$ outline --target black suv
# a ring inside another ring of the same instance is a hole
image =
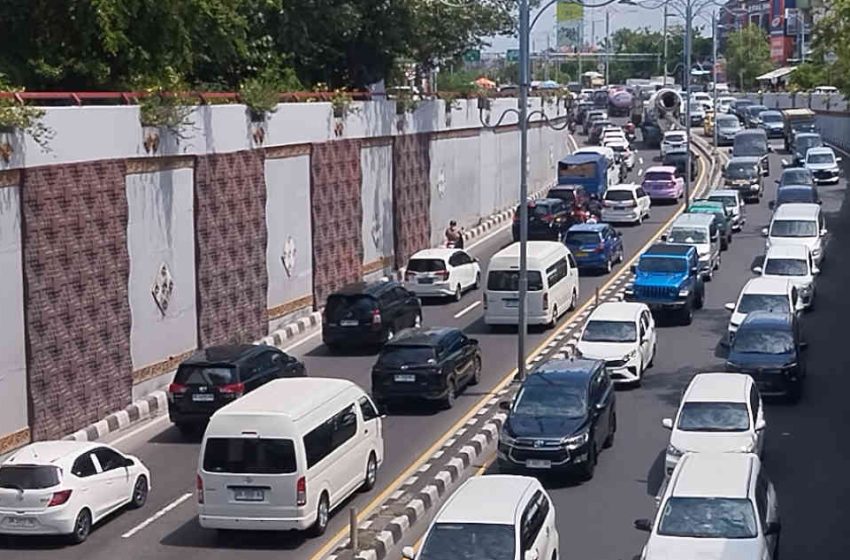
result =
[[[556,198],[547,198],[528,202],[528,240],[549,240],[560,241],[574,221],[571,208],[563,200]],[[518,206],[515,212],[512,228],[513,242],[520,241],[520,207]]]
[[[590,214],[589,206],[590,196],[584,186],[578,185],[561,185],[550,188],[545,198],[552,199],[559,199],[565,202],[571,219],[570,227],[577,223],[582,223],[586,221]]]
[[[372,395],[377,404],[384,409],[389,405],[408,399],[438,401],[446,408],[451,408],[460,389],[468,385],[477,385],[480,380],[482,366],[481,353],[477,340],[470,338],[457,328],[432,327],[405,330],[384,346],[372,370]]]
[[[305,365],[275,347],[260,345],[222,345],[200,350],[180,364],[173,381],[168,388],[168,410],[171,421],[182,431],[187,431],[196,426],[206,423],[215,411],[236,399],[274,379],[305,376]]]
[[[422,314],[420,301],[417,296],[404,288],[400,283],[393,281],[378,281],[376,282],[359,282],[347,285],[328,297],[323,315],[322,335],[323,341],[328,348],[334,351],[343,347],[359,347],[371,345],[381,345],[394,338],[395,334],[405,328],[420,326]]]
[[[576,468],[587,480],[593,477],[599,450],[613,444],[616,428],[616,398],[612,382],[602,360],[575,359],[549,361],[531,373],[524,381],[512,402],[502,401],[499,406],[509,412],[499,438],[497,455],[501,473],[520,469],[538,472]]]

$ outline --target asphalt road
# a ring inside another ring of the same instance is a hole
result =
[[[237,552],[240,558],[266,558],[304,560],[312,557],[348,524],[343,510],[332,518],[326,537],[310,540],[296,534],[240,533],[224,536],[201,528],[197,523],[194,482],[200,438],[186,439],[162,417],[110,437],[121,450],[138,456],[152,471],[153,488],[145,509],[121,512],[97,527],[86,543],[72,548],[59,539],[0,539],[0,549],[11,549],[15,559],[110,560],[121,558],[169,560],[201,558],[205,560],[230,559]],[[453,431],[453,426],[484,396],[510,373],[516,363],[516,334],[508,330],[492,333],[482,321],[481,291],[467,293],[460,302],[427,304],[424,309],[424,324],[457,326],[480,341],[484,363],[481,385],[460,395],[452,411],[440,411],[424,406],[395,413],[385,420],[386,461],[379,472],[377,487],[370,493],[356,495],[345,505],[368,511],[425,451]],[[616,470],[646,465],[640,453],[659,447],[662,434],[652,413],[652,428],[640,431],[637,436],[628,433],[633,427],[624,422],[615,450],[603,455],[596,480],[591,485],[575,488],[575,492],[589,492],[602,484],[611,489],[627,483]],[[374,353],[332,357],[322,345],[319,337],[310,337],[291,348],[291,353],[305,361],[309,375],[349,378],[369,390]],[[596,526],[605,509],[625,511],[618,495],[592,493],[584,503],[574,501],[571,507],[585,519],[596,519],[574,535],[595,535],[612,524],[607,520]],[[674,205],[653,208],[652,216],[639,227],[622,227],[627,259],[641,249],[678,208]],[[467,248],[485,265],[492,254],[511,242],[509,227]],[[631,409],[643,405],[639,400],[653,395],[657,381],[652,378],[634,400],[622,399],[621,419],[639,415],[642,421],[651,417],[645,412]],[[582,303],[593,296],[595,288],[604,285],[610,275],[588,275],[581,277],[580,294]],[[529,352],[549,336],[549,331],[532,330],[527,345]],[[639,180],[638,173],[652,164],[649,152],[638,154],[645,161],[636,165],[632,180]],[[569,522],[568,506],[559,504],[560,522]],[[634,517],[647,512],[634,507]],[[564,539],[574,532],[564,528]],[[627,440],[632,438],[637,446],[634,450]],[[648,438],[642,446],[639,438]]]
[[[601,453],[594,480],[583,483],[566,478],[543,480],[554,501],[563,557],[599,560],[629,560],[639,557],[647,535],[632,528],[633,519],[655,515],[655,497],[663,483],[664,452],[670,433],[660,425],[661,418],[674,416],[682,392],[696,372],[724,371],[725,349],[719,341],[726,332],[729,316],[723,305],[734,300],[752,274],[751,269],[764,253],[764,240],[759,231],[769,223],[768,201],[774,199],[775,180],[781,171],[781,144],[773,141],[778,153],[771,158],[771,173],[763,202],[747,206],[748,222],[724,254],[721,270],[706,287],[706,303],[689,327],[660,327],[655,367],[648,371],[640,388],[617,391],[618,430],[614,447]],[[850,300],[842,289],[850,279],[850,262],[842,258],[841,248],[850,242],[850,209],[842,207],[846,184],[843,178],[837,186],[819,187],[831,236],[822,275],[817,280],[816,309],[803,317],[804,336],[810,341],[807,360],[809,374],[802,401],[795,406],[767,402],[766,467],[777,488],[782,521],[781,550],[782,558],[846,558],[850,549],[850,533],[843,529],[850,496],[845,480],[850,468],[850,454],[845,450],[850,416],[846,402],[850,379],[844,368],[850,361],[839,350],[847,341],[845,317],[850,316]],[[413,544],[421,535],[423,528],[405,544]],[[498,472],[492,464],[486,473]]]

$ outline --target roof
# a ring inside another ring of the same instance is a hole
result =
[[[781,111],[785,116],[808,116],[815,117],[815,112],[808,108],[794,108],[792,109],[785,109]]]
[[[646,171],[646,173],[674,173],[678,170],[673,166],[665,166],[655,166],[649,167]]]
[[[800,184],[787,184],[777,189],[777,199],[784,193],[799,193],[804,192],[811,193],[817,189],[814,185]]]
[[[692,245],[659,243],[655,243],[646,250],[641,256],[649,255],[654,256],[674,256],[678,257],[687,255],[691,252],[695,250]]]
[[[626,191],[633,191],[640,188],[640,185],[633,183],[621,183],[612,186],[608,188],[606,192],[617,191],[617,190]]]
[[[788,291],[788,280],[780,277],[771,277],[758,277],[750,279],[745,285],[741,293],[745,293],[749,294],[753,293],[762,294],[786,294]]]
[[[683,135],[683,136],[687,133],[683,130],[672,130],[664,132],[663,136],[665,137],[675,135]]]
[[[300,418],[322,404],[330,400],[356,385],[352,381],[336,378],[301,377],[293,378],[276,379],[236,400],[217,411],[214,416],[221,416],[247,414],[272,414],[286,416],[292,419]]]
[[[506,475],[488,475],[470,478],[455,492],[437,516],[435,522],[469,522],[514,525],[522,511],[523,499],[530,491],[539,485],[536,480],[530,477]],[[499,498],[494,500],[494,495]]]
[[[782,67],[771,71],[756,77],[756,79],[760,81],[767,80],[773,80],[777,79],[782,78],[794,72],[798,68],[795,66],[789,66],[787,67]]]
[[[562,243],[555,241],[527,241],[527,251],[529,259],[536,258],[540,258],[559,251],[565,251],[566,247]],[[495,259],[502,257],[512,259],[518,259],[520,250],[520,242],[515,242],[493,255],[490,262],[492,264]]]
[[[687,454],[680,462],[675,480],[671,482],[672,489],[670,495],[678,497],[710,497],[743,498],[748,497],[752,471],[755,455],[743,453],[720,453],[703,452]]]
[[[672,227],[684,225],[700,225],[709,226],[714,223],[715,217],[712,215],[705,213],[685,213],[678,216],[671,226]]]
[[[634,302],[604,302],[594,309],[588,320],[612,320],[610,321],[622,320],[626,318],[636,318],[643,310],[647,309],[645,304]]]
[[[762,129],[743,129],[735,135],[737,136],[753,136],[757,135],[766,137],[766,131]]]
[[[385,347],[417,345],[415,346],[435,346],[447,335],[454,332],[459,332],[458,329],[449,327],[426,327],[422,328],[412,328],[403,330],[390,342],[386,343]]]
[[[801,133],[797,133],[794,137],[795,142],[802,139],[807,138],[811,138],[815,137],[819,138],[822,136],[818,133],[814,132],[799,132]]]
[[[783,204],[777,208],[773,216],[773,220],[793,219],[816,219],[820,212],[821,206],[815,203],[790,203]]]
[[[810,148],[807,152],[807,156],[809,155],[824,154],[829,154],[834,155],[833,149],[827,146],[821,146],[819,147],[814,147]]]
[[[609,226],[604,223],[581,223],[573,225],[569,228],[568,232],[588,232],[599,233]]]
[[[739,197],[739,191],[731,189],[717,189],[710,192],[708,196],[710,197],[715,195],[720,196],[732,196]]]
[[[694,376],[685,393],[683,401],[700,402],[747,402],[749,396],[747,390],[751,377],[737,373],[702,373]]]
[[[759,310],[759,311],[750,312],[739,327],[739,334],[743,330],[749,329],[768,330],[779,329],[786,330],[790,328],[792,323],[792,314],[785,312],[779,312]]]
[[[748,164],[755,165],[760,163],[760,158],[752,156],[733,156],[728,161],[727,165],[738,164]]]
[[[429,249],[425,249],[417,252],[410,257],[410,260],[417,259],[441,259],[446,260],[456,253],[460,251],[459,249],[441,248],[433,248]]]
[[[244,344],[240,345],[226,345],[214,346],[201,349],[194,353],[181,364],[191,365],[233,363],[241,360],[253,354],[264,346],[259,345]]]
[[[804,167],[798,166],[790,167],[783,169],[780,175],[780,178],[787,174],[798,174],[802,173],[811,175],[811,170]],[[815,147],[811,149],[816,149]]]
[[[782,112],[777,110],[767,109],[769,110],[762,111],[761,115],[759,115],[763,118],[766,116],[771,115],[775,115],[781,117],[782,117]]]
[[[598,161],[606,156],[599,154],[588,153],[587,152],[579,154],[572,154],[565,157],[558,162],[563,163],[568,165],[573,164],[580,164],[590,162],[594,162]]]
[[[569,191],[582,190],[586,188],[582,185],[556,185],[550,188],[548,192],[551,193],[554,191]]]
[[[392,286],[398,286],[397,282],[389,280],[378,280],[380,281],[367,282],[361,281],[348,284],[337,290],[330,295],[377,295],[383,292]]]
[[[771,246],[767,251],[765,258],[765,260],[772,258],[798,259],[803,260],[808,259],[809,251],[806,245],[798,244],[781,244]]]
[[[696,199],[691,202],[690,208],[701,207],[713,208],[718,209],[723,208],[723,204],[722,202],[705,199]]]
[[[589,359],[576,359],[568,360],[549,360],[533,370],[531,375],[526,378],[523,384],[536,384],[541,383],[550,384],[555,383],[573,386],[585,386],[589,381],[591,374],[604,361]]]
[[[11,454],[3,464],[50,464],[55,463],[71,455],[75,456],[89,449],[101,446],[103,444],[92,442],[83,442],[67,440],[61,440],[59,441],[44,441],[32,443]]]

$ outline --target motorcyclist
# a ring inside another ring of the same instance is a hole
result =
[[[598,196],[595,192],[593,195],[592,193],[588,202],[588,210],[590,215],[588,218],[587,223],[597,223],[601,218],[601,214],[602,204]]]
[[[456,220],[451,220],[447,229],[445,230],[446,246],[452,248],[456,248],[463,249],[463,228],[458,227]]]

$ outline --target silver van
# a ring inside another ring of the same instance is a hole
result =
[[[719,269],[721,262],[721,246],[719,232],[713,215],[707,214],[694,214],[686,213],[679,216],[664,236],[665,243],[686,244],[693,245],[697,248],[701,272],[704,279],[711,280],[714,271]]]

